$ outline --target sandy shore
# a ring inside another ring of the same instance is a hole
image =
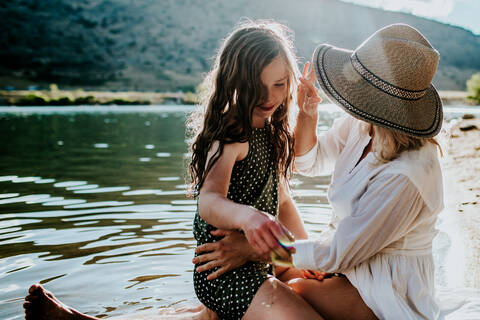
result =
[[[461,244],[457,251],[462,251],[465,266],[457,265],[459,272],[463,273],[463,285],[470,287],[480,288],[480,119],[464,119],[450,125],[447,142],[443,144],[444,150],[444,155],[442,162],[445,177],[446,205],[447,215],[450,215],[451,222],[457,224],[460,235]]]

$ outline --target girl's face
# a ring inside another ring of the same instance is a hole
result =
[[[287,95],[289,74],[286,63],[283,58],[277,57],[261,71],[261,80],[266,89],[267,89],[268,95],[263,103],[254,108],[252,120],[252,127],[263,127],[265,122],[285,100]]]

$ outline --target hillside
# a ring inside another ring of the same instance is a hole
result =
[[[466,30],[406,14],[389,12],[354,5],[334,0],[237,0],[233,1],[213,0],[204,1],[192,0],[85,0],[81,1],[63,0],[10,0],[0,2],[0,87],[11,86],[19,88],[34,84],[44,86],[53,82],[64,88],[81,87],[85,89],[112,90],[192,90],[200,81],[203,73],[208,70],[221,40],[243,16],[253,19],[266,18],[275,19],[288,25],[295,33],[295,43],[299,57],[309,57],[318,43],[326,42],[353,49],[378,28],[396,22],[404,22],[416,27],[428,37],[441,54],[439,69],[434,82],[441,90],[462,90],[471,74],[480,70],[480,38]]]

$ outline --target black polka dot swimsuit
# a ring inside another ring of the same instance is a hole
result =
[[[277,215],[278,205],[278,179],[276,165],[273,158],[273,147],[270,141],[267,124],[264,128],[254,128],[249,143],[249,150],[247,156],[241,161],[236,162],[232,171],[227,198],[237,203],[249,205],[273,215]],[[215,312],[222,319],[241,319],[246,311],[258,289],[267,278],[271,268],[267,263],[250,261],[240,267],[225,274],[214,280],[206,280],[207,276],[219,268],[200,273],[194,272],[194,286],[197,297],[202,303]],[[211,236],[210,231],[217,229],[199,217],[198,209],[194,219],[193,232],[198,245],[219,240],[222,238]]]

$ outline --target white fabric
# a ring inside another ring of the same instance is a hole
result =
[[[398,158],[385,164],[375,165],[376,160],[372,152],[356,165],[370,139],[366,124],[349,116],[335,121],[331,129],[320,137],[313,149],[296,159],[295,166],[298,172],[305,175],[318,175],[328,173],[334,168],[328,194],[333,213],[329,231],[319,240],[301,240],[295,242],[296,253],[293,257],[294,266],[301,268],[343,273],[358,290],[364,301],[380,319],[438,319],[441,315],[435,299],[432,241],[436,234],[435,224],[438,213],[443,209],[443,195],[442,176],[436,147],[428,143],[419,150],[405,152]]]

